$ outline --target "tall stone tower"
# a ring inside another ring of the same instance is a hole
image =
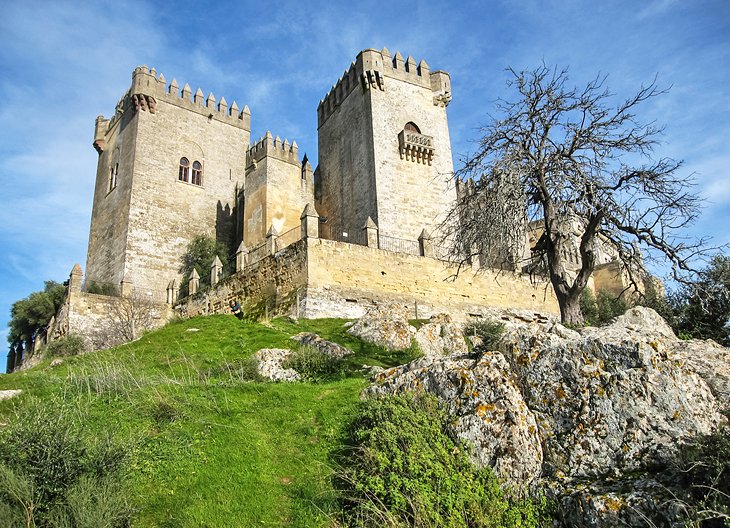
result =
[[[250,136],[250,112],[246,106],[240,113],[235,102],[229,106],[223,97],[218,103],[212,93],[206,99],[199,88],[194,95],[187,84],[180,90],[175,79],[167,88],[165,78],[145,66],[134,69],[131,87],[118,104],[111,120],[99,115],[96,121],[94,145],[99,154],[87,258],[86,279],[120,286],[123,292],[137,291],[147,294],[158,294],[164,291],[169,281],[179,276],[180,257],[191,239],[200,234],[211,236],[232,244],[235,228],[233,212],[237,191],[243,184],[245,158]]]
[[[246,175],[244,191],[242,222],[242,240],[249,249],[264,241],[268,230],[273,227],[279,235],[293,229],[301,229],[300,216],[306,205],[313,203],[312,167],[306,159],[300,161],[298,155],[298,146],[295,140],[290,144],[286,139],[282,142],[279,136],[274,137],[269,131],[251,147],[246,154]]]
[[[423,229],[433,232],[456,199],[456,191],[450,183],[453,167],[446,111],[446,107],[451,99],[450,76],[441,70],[432,72],[424,60],[417,64],[410,55],[405,61],[399,52],[393,57],[385,47],[381,52],[371,49],[360,52],[355,61],[318,106],[318,126],[319,164],[315,174],[315,194],[317,211],[326,222],[347,229],[361,228],[370,216],[384,235],[416,241]]]

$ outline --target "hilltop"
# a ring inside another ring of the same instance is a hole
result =
[[[415,512],[425,504],[442,510],[436,526],[540,526],[540,504],[519,501],[519,494],[545,495],[565,526],[641,524],[646,518],[661,526],[685,526],[696,510],[695,484],[719,466],[718,480],[724,475],[723,449],[729,449],[722,411],[730,393],[729,351],[709,341],[680,341],[652,309],[634,308],[605,327],[571,330],[538,313],[503,312],[500,320],[472,324],[466,341],[459,326],[446,315],[409,322],[406,309],[394,307],[374,311],[353,324],[343,319],[297,320],[279,318],[261,323],[242,322],[231,316],[215,315],[176,321],[127,345],[72,357],[46,358],[32,368],[0,377],[0,390],[23,390],[20,396],[0,402],[0,415],[10,430],[32,408],[80,417],[79,438],[91,439],[89,454],[100,453],[107,435],[126,452],[130,467],[124,487],[135,509],[133,526],[345,526],[341,494],[335,491],[344,473],[364,484],[384,506],[393,497],[407,497],[405,505],[387,504],[390,513]],[[309,331],[351,350],[333,370],[307,377],[307,360],[299,363],[306,381],[280,384],[264,380],[252,357],[263,349],[299,349],[292,336]],[[362,467],[343,472],[343,446],[357,436],[386,454],[378,473],[368,474]],[[688,484],[692,472],[677,472],[709,444],[719,461]],[[2,459],[30,457],[27,445],[8,445],[5,434]],[[396,406],[361,404],[363,394],[396,397]],[[438,485],[434,496],[412,475],[433,472]],[[491,475],[492,471],[517,496],[505,499]],[[480,505],[466,514],[470,524],[460,524],[461,504]],[[408,394],[432,394],[423,404]],[[723,502],[703,505],[723,509]]]

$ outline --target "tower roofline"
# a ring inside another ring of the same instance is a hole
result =
[[[359,86],[363,90],[375,89],[385,90],[387,85],[386,78],[410,83],[431,90],[434,94],[434,105],[446,106],[451,98],[451,89],[450,76],[447,72],[440,70],[431,72],[427,63],[423,59],[417,64],[411,55],[405,61],[399,51],[393,56],[386,47],[379,51],[372,48],[361,50],[357,55],[356,59],[338,80],[318,105],[318,128],[322,125],[354,89]]]

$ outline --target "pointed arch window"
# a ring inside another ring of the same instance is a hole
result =
[[[179,164],[179,181],[188,182],[189,180],[189,173],[190,167],[189,160],[185,157],[181,157]]]
[[[192,165],[192,174],[191,183],[195,185],[202,186],[202,180],[203,182],[202,176],[203,172],[201,163],[195,160]]]
[[[117,177],[118,173],[119,163],[117,162],[110,167],[109,181],[109,185],[108,192],[111,192],[117,185]]]

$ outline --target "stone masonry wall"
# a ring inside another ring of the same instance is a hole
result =
[[[548,284],[532,284],[527,276],[486,269],[475,275],[471,269],[463,269],[454,280],[455,269],[436,259],[396,253],[355,245],[320,239],[308,239],[309,247],[307,258],[308,278],[306,297],[302,311],[305,317],[360,317],[369,306],[377,303],[398,302],[412,306],[418,305],[419,317],[445,311],[458,317],[464,317],[470,314],[484,314],[487,307],[524,309],[557,314],[559,310],[552,289]]]
[[[139,112],[137,155],[129,220],[125,280],[130,281],[136,289],[164,290],[169,281],[179,276],[180,259],[191,239],[198,235],[207,235],[231,244],[236,186],[243,183],[243,163],[248,140],[248,132],[223,122],[216,121],[161,101],[155,114]],[[199,161],[203,166],[203,186],[178,181],[179,161],[184,155],[190,162]]]
[[[302,240],[285,248],[279,252],[263,259],[242,271],[223,279],[214,287],[182,300],[177,308],[183,316],[188,317],[218,313],[229,313],[229,302],[233,299],[239,300],[245,312],[263,316],[267,312],[271,315],[278,313],[297,314],[296,304],[297,292],[303,291],[307,278],[307,250],[306,241]]]
[[[384,90],[371,90],[371,97],[377,195],[378,226],[382,234],[415,241],[424,228],[433,233],[456,202],[456,192],[453,183],[453,163],[445,105],[436,104],[431,86],[422,84],[430,75],[424,70],[425,77],[419,76],[414,65],[411,72],[405,72],[402,62],[399,69],[387,67],[390,62],[386,56],[383,62],[385,81]],[[416,123],[422,135],[432,137],[433,156],[430,163],[401,157],[399,150],[399,136],[408,122]]]
[[[372,138],[373,131],[372,114],[370,104],[371,92],[361,89],[353,75],[352,83],[354,87],[343,100],[338,101],[337,109],[320,124],[318,132],[318,157],[319,163],[315,177],[315,206],[320,215],[327,218],[328,224],[346,228],[361,228],[369,216],[377,223],[376,192],[374,158]]]
[[[112,124],[105,136],[104,144],[98,147],[101,151],[98,158],[86,267],[88,280],[113,284],[117,287],[123,278],[128,225],[125,219],[129,217],[136,137],[137,121],[130,112],[123,115]],[[112,170],[116,171],[116,186],[110,189],[110,174]],[[104,124],[109,122],[98,119],[97,124]]]
[[[229,106],[223,97],[218,103],[211,93],[206,99],[199,88],[194,95],[187,84],[181,90],[174,79],[168,88],[163,76],[142,66],[134,71],[130,89],[121,99],[111,120],[97,117],[94,145],[100,154],[91,224],[87,270],[88,279],[117,285],[124,280],[123,288],[152,294],[158,299],[164,299],[166,285],[179,275],[180,258],[190,240],[199,235],[211,236],[232,246],[235,228],[234,210],[237,190],[243,186],[245,153],[249,143],[250,113],[246,106],[240,113],[234,102]],[[178,180],[181,157],[187,157],[190,165],[188,182]],[[194,161],[202,163],[202,185],[194,185],[191,181]],[[119,163],[116,188],[109,191],[109,171]]]
[[[526,276],[486,270],[475,276],[470,269],[464,269],[455,280],[449,280],[456,270],[435,259],[395,253],[357,245],[321,239],[310,238],[298,242],[246,269],[223,280],[215,287],[184,300],[178,308],[184,317],[227,312],[230,299],[238,299],[246,311],[262,315],[267,308],[269,315],[288,314],[309,318],[330,317],[352,318],[361,316],[367,308],[377,303],[396,302],[418,307],[420,317],[446,311],[460,318],[488,313],[488,307],[524,309],[555,314],[559,312],[552,290],[547,284],[533,285]]]

